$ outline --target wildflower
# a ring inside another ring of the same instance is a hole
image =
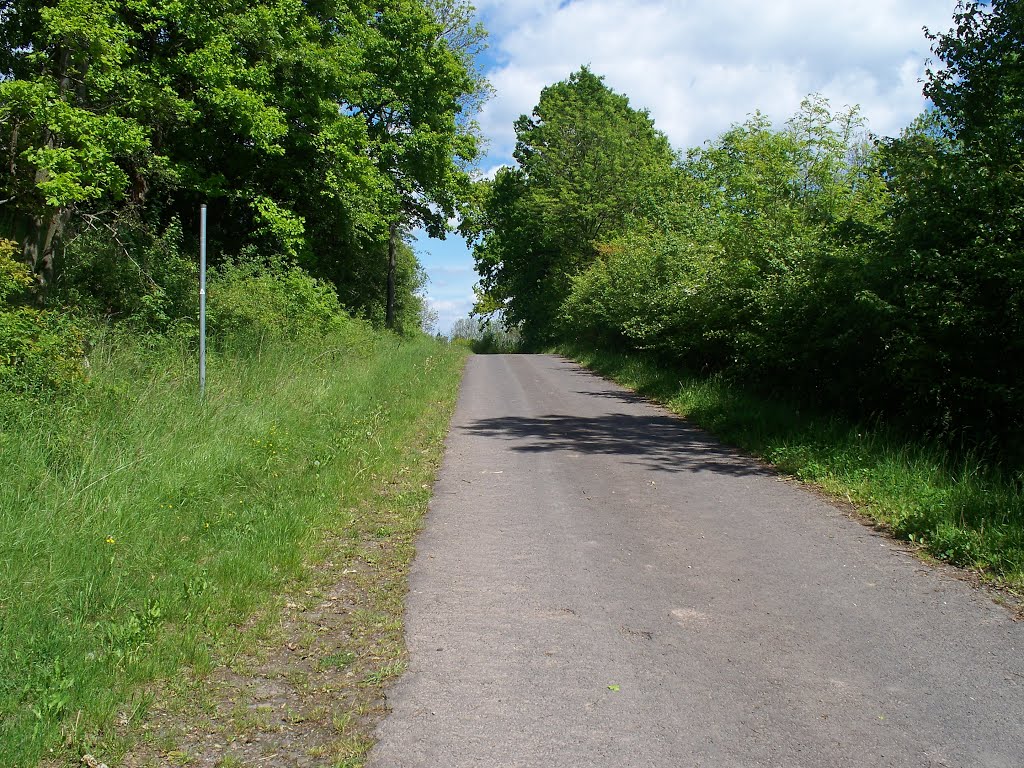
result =
[[[111,545],[115,544],[115,538],[112,536],[108,535],[105,539],[105,543],[109,545]]]

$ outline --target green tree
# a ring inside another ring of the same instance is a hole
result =
[[[191,217],[200,199],[212,199],[229,236],[244,232],[273,236],[277,249],[288,251],[303,235],[302,219],[291,211],[287,196],[266,179],[277,179],[271,161],[288,153],[289,118],[300,119],[292,107],[312,61],[330,61],[340,73],[345,63],[310,47],[319,28],[298,0],[258,3],[171,3],[156,0],[127,6],[103,0],[67,0],[40,7],[16,0],[8,8],[14,32],[5,42],[5,80],[1,83],[8,175],[6,192],[12,206],[6,225],[23,241],[26,259],[44,284],[52,279],[55,250],[72,218],[101,214],[114,222],[116,210],[131,204],[165,222],[186,210]],[[316,104],[319,92],[303,94],[300,105]]]
[[[891,321],[887,336],[886,377],[915,421],[943,433],[978,442],[996,440],[1006,449],[1022,450],[1020,436],[1024,427],[1024,387],[1020,386],[1019,361],[1024,355],[1024,262],[1024,78],[1021,52],[1024,48],[1024,10],[1019,3],[999,0],[990,4],[960,3],[950,32],[931,36],[934,52],[945,67],[930,73],[925,90],[937,109],[884,148],[892,199],[890,236],[880,245],[884,267],[876,270],[874,292],[885,301]]]
[[[525,343],[534,345],[552,337],[559,307],[569,290],[571,277],[586,268],[596,257],[598,244],[622,232],[630,221],[654,212],[657,192],[672,175],[673,154],[665,137],[655,129],[648,113],[631,109],[627,98],[610,90],[600,77],[584,67],[564,81],[545,88],[531,116],[522,116],[515,122],[517,168],[502,169],[490,186],[479,227],[484,238],[474,252],[483,290],[478,310],[486,313],[500,308],[511,323],[522,324]]]
[[[133,78],[122,76],[131,52],[130,31],[118,16],[116,5],[108,0],[85,0],[51,4],[9,1],[2,6],[3,51],[0,55],[0,134],[5,172],[0,183],[0,199],[4,200],[3,229],[22,242],[24,258],[44,289],[53,279],[55,250],[76,206],[122,199],[130,186],[129,165],[145,163],[150,148],[144,128],[136,120],[106,108],[123,87],[132,88]]]
[[[478,135],[468,113],[477,102],[476,97],[486,92],[486,82],[472,66],[473,57],[483,42],[485,30],[473,22],[470,7],[460,2],[434,0],[426,5],[405,0],[388,0],[366,4],[368,34],[364,46],[364,77],[347,107],[365,120],[371,155],[382,180],[379,208],[386,231],[386,325],[396,326],[396,286],[399,242],[403,231],[422,226],[431,237],[443,237],[469,187],[468,169],[478,152]]]
[[[855,411],[876,396],[880,331],[887,319],[886,311],[868,293],[869,268],[875,260],[874,244],[885,227],[887,193],[877,166],[876,152],[854,108],[834,111],[824,99],[812,95],[781,130],[759,113],[702,147],[690,151],[660,199],[658,212],[602,246],[597,260],[572,280],[572,290],[560,307],[564,336],[575,342],[644,350],[697,371],[722,371],[760,389]]]
[[[348,306],[371,315],[378,300],[392,325],[410,282],[399,280],[398,242],[413,225],[442,235],[468,180],[466,169],[477,151],[472,113],[487,91],[474,62],[485,35],[461,0],[317,0],[226,0],[212,5],[194,0],[145,0],[127,5],[106,0],[3,0],[0,66],[0,158],[11,172],[0,179],[0,231],[20,242],[40,284],[50,286],[63,253],[71,260],[89,255],[64,247],[84,231],[107,231],[126,262],[138,268],[142,287],[158,275],[132,251],[156,244],[169,231],[194,231],[199,203],[209,202],[213,260],[233,255],[262,259],[280,255],[334,281]],[[380,253],[390,249],[387,287],[378,288]],[[67,277],[93,271],[74,268]]]

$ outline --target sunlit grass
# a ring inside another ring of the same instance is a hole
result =
[[[110,340],[92,352],[92,384],[74,399],[34,405],[4,403],[0,415],[0,766],[33,766],[52,748],[86,738],[116,719],[135,718],[146,705],[139,683],[171,675],[182,664],[207,664],[210,642],[224,627],[241,621],[298,573],[321,528],[343,529],[351,512],[382,480],[400,473],[403,452],[424,411],[455,391],[465,351],[429,340],[401,341],[354,324],[346,334],[300,345],[278,345],[245,357],[211,358],[206,402],[197,400],[195,358],[166,345],[148,352]]]

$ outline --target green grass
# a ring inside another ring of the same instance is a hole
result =
[[[0,407],[0,640],[0,765],[21,768],[93,745],[110,723],[143,718],[148,701],[143,682],[171,677],[183,664],[200,671],[211,664],[210,650],[224,629],[243,621],[301,574],[305,559],[327,532],[343,530],[384,483],[406,471],[407,446],[416,442],[424,413],[453,398],[466,351],[427,340],[401,341],[354,324],[344,334],[300,345],[277,345],[247,357],[216,356],[210,362],[206,403],[197,402],[194,359],[165,345],[153,351],[107,341],[91,354],[92,382],[80,394],[46,403],[5,402]]]
[[[918,544],[931,556],[980,571],[984,575],[1016,590],[1024,586],[1024,494],[1021,489],[1021,474],[993,467],[976,456],[954,458],[940,445],[914,439],[881,425],[857,425],[834,415],[803,412],[793,404],[758,396],[743,390],[719,377],[697,377],[680,373],[643,356],[571,348],[560,350],[584,365],[666,406],[719,436],[724,441],[767,460],[783,472],[815,485],[836,497],[850,501],[898,537]]]

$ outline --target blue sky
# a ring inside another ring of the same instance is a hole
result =
[[[514,144],[513,120],[534,107],[544,86],[563,79],[586,63],[615,91],[626,94],[635,108],[646,108],[677,150],[703,144],[758,109],[780,123],[793,114],[806,94],[822,93],[836,106],[859,104],[875,134],[894,135],[925,107],[920,84],[929,50],[922,28],[945,30],[951,26],[955,0],[568,0],[477,0],[478,15],[490,32],[490,47],[482,58],[483,69],[497,93],[478,116],[488,146],[479,168],[488,177],[502,164],[511,164]],[[476,278],[470,251],[456,234],[440,242],[421,234],[414,245],[430,278],[426,296],[438,315],[442,333],[471,309]]]

